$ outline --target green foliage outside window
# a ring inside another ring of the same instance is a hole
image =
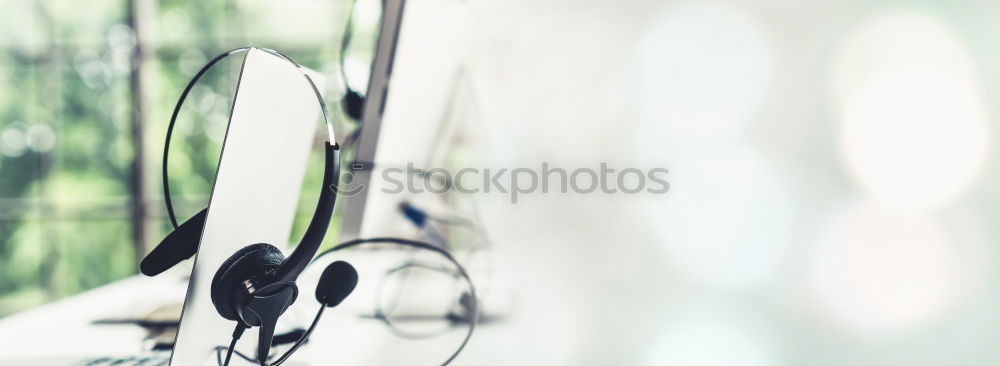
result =
[[[104,0],[81,2],[0,0],[0,123],[0,317],[135,274],[137,259],[170,229],[161,200],[160,163],[164,135],[171,110],[184,85],[207,60],[228,49],[248,45],[276,48],[290,55],[301,64],[326,74],[331,113],[340,113],[333,101],[341,92],[337,61],[342,30],[350,3],[346,0],[312,2],[218,1],[146,1]],[[206,75],[189,98],[180,117],[171,148],[171,182],[179,219],[185,219],[208,202],[239,65],[238,59]],[[317,143],[301,201],[295,236],[301,232],[317,192],[310,191],[322,177],[313,173],[321,164]],[[370,53],[375,26],[354,31],[357,38],[348,55]],[[138,240],[137,227],[145,227],[149,243]],[[143,203],[145,215],[135,215],[133,202]],[[142,161],[137,161],[136,147],[142,147]]]

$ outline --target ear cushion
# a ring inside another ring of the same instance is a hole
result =
[[[236,311],[238,290],[245,288],[244,281],[256,278],[276,269],[281,265],[285,258],[279,249],[270,244],[260,243],[244,247],[235,253],[224,262],[214,276],[211,287],[211,298],[219,314],[224,318],[230,320],[237,320],[238,315]]]

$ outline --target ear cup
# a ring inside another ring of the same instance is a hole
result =
[[[211,288],[211,294],[212,300],[219,314],[224,318],[230,320],[237,320],[237,290],[245,288],[244,281],[260,277],[276,269],[281,265],[285,258],[279,249],[269,244],[261,243],[247,246],[239,250],[224,262],[214,276]]]

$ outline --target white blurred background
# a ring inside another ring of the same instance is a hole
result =
[[[538,168],[543,161],[562,168],[668,168],[668,194],[530,194],[513,204],[505,193],[475,195],[495,248],[496,279],[490,285],[510,300],[503,320],[482,326],[459,364],[492,365],[979,365],[1000,363],[1000,320],[996,244],[999,233],[990,222],[1000,217],[996,172],[1000,90],[1000,3],[985,1],[728,1],[459,0],[468,10],[440,17],[437,29],[464,41],[460,122],[452,162],[461,166]],[[159,145],[172,102],[184,82],[208,57],[233,46],[252,44],[286,51],[303,64],[328,75],[331,100],[343,94],[335,58],[345,51],[346,80],[357,89],[364,85],[378,12],[371,2],[358,4],[359,38],[351,50],[338,49],[348,1],[239,2],[107,1],[91,11],[69,2],[1,2],[8,10],[0,68],[9,87],[0,88],[2,176],[0,315],[7,315],[135,273],[133,263],[167,228],[158,194]],[[211,175],[194,159],[171,168],[203,181],[178,183],[183,217],[191,215],[207,194]],[[179,156],[216,156],[219,126],[195,123],[179,129],[187,141],[206,140],[209,147],[178,151]],[[112,272],[72,282],[109,262],[99,255],[74,268],[81,246],[89,253],[118,256]],[[109,126],[112,137],[85,133],[71,122],[84,116],[92,126]],[[384,364],[411,357],[406,352],[388,352],[374,344],[369,350]],[[107,171],[92,152],[106,153],[108,140],[121,158]],[[204,97],[200,108],[210,115],[228,104]],[[12,183],[15,177],[34,177],[22,189]],[[39,104],[22,114],[20,99]],[[50,131],[41,140],[28,138],[30,131]],[[88,142],[82,149],[67,148],[74,141]],[[438,341],[434,346],[450,351],[451,343]],[[101,105],[100,114],[79,106]],[[60,175],[78,166],[83,173]]]
[[[484,159],[501,166],[538,166],[540,160],[563,166],[595,168],[602,160],[619,167],[668,167],[671,190],[667,195],[534,195],[515,205],[496,195],[489,210],[490,228],[519,297],[514,319],[520,330],[510,334],[484,330],[474,347],[475,363],[595,365],[921,365],[997,363],[1000,325],[993,314],[998,298],[993,221],[998,215],[993,188],[997,116],[993,115],[999,90],[997,4],[988,2],[835,2],[771,1],[690,2],[506,1],[483,4],[479,14],[484,37],[473,52],[472,73],[486,117]]]

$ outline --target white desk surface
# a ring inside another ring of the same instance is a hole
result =
[[[125,324],[95,325],[94,320],[144,314],[162,305],[181,301],[184,297],[187,282],[182,279],[187,266],[181,266],[155,278],[134,276],[37,308],[0,319],[0,365],[75,365],[82,358],[137,355],[143,352],[142,340],[147,332],[139,327]],[[433,339],[420,341],[404,340],[391,335],[380,322],[358,317],[363,313],[369,313],[375,286],[365,280],[373,280],[385,265],[398,264],[399,256],[389,256],[392,260],[383,260],[384,254],[351,253],[349,260],[361,271],[362,281],[355,293],[340,307],[327,311],[308,345],[304,347],[290,360],[289,365],[328,364],[330,356],[337,356],[338,364],[362,365],[412,363],[414,359],[428,360],[426,364],[439,364],[456,347],[464,333],[464,328]],[[287,324],[308,325],[318,306],[314,299],[315,280],[323,268],[308,269],[299,280],[300,292],[298,301],[282,319]],[[245,351],[251,350],[255,341],[244,337],[238,347]],[[479,327],[476,335],[482,334],[484,327]],[[249,364],[233,361],[234,366]]]
[[[141,340],[145,334],[144,329],[131,325],[93,325],[94,320],[112,317],[120,317],[147,312],[165,303],[183,298],[186,285],[176,273],[167,272],[173,275],[154,278],[135,276],[24,312],[0,319],[0,344],[6,345],[0,353],[0,364],[7,364],[3,360],[23,359],[45,357],[81,357],[138,354],[141,349]]]

